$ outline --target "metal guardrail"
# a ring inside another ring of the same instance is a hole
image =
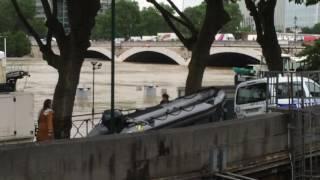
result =
[[[103,113],[95,113],[93,117],[94,117],[92,120],[92,114],[90,113],[91,114],[86,114],[76,115],[72,116],[72,125],[71,134],[71,138],[81,138],[86,137],[89,133],[94,127],[96,125],[100,122],[102,114]]]
[[[103,113],[104,112],[94,113],[93,120],[92,118],[92,114],[87,114],[73,115],[72,117],[72,121],[71,138],[81,138],[86,137],[89,133],[97,124],[101,123],[101,120]],[[116,109],[119,111],[124,115],[126,115],[137,110],[138,109],[130,109],[122,110]]]

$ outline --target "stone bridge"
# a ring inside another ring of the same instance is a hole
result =
[[[132,62],[155,63],[169,64],[188,65],[191,58],[191,52],[186,49],[180,42],[124,42],[120,44],[116,44],[116,62]],[[211,58],[209,61],[209,66],[245,66],[249,64],[259,64],[262,58],[261,46],[255,42],[249,41],[216,41],[211,48]],[[94,41],[89,49],[87,56],[89,58],[96,58],[106,60],[111,60],[111,42],[104,42]],[[292,49],[293,45],[283,44],[281,46],[284,52],[288,52],[288,50]],[[38,48],[34,45],[33,50],[34,56],[40,56]],[[300,45],[295,45],[296,51],[304,48]]]

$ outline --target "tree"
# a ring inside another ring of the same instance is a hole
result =
[[[139,9],[138,3],[134,1],[122,0],[116,1],[116,37],[120,37],[128,39],[130,36],[139,34],[138,33],[138,26],[140,22],[140,18]],[[105,14],[100,15],[96,18],[97,20],[97,26],[94,28],[93,33],[93,38],[96,39],[110,39],[111,29],[110,25],[111,23],[111,9],[107,9],[109,10],[106,10]]]
[[[315,45],[308,45],[304,50],[300,52],[298,56],[302,57],[306,57],[305,61],[304,59],[305,64],[304,67],[301,68],[304,70],[319,70],[320,68],[320,40],[316,40],[314,44]]]
[[[143,8],[141,12],[140,10],[140,18],[141,20],[139,26],[139,34],[137,35],[154,35],[158,33],[159,32],[166,32],[171,31],[170,29],[162,17],[154,7],[146,7],[148,8]]]
[[[184,14],[189,18],[190,18],[190,21],[199,29],[201,26],[203,22],[206,12],[206,5],[203,1],[200,5],[192,7],[189,7],[184,10]]]
[[[222,27],[221,32],[228,33],[234,33],[232,34],[238,33],[238,32],[240,29],[240,23],[242,22],[243,18],[243,17],[240,10],[239,5],[237,3],[227,2],[229,3],[225,3],[225,8],[228,13],[230,16],[231,20],[226,25]]]
[[[221,32],[226,33],[237,33],[240,29],[240,24],[243,18],[238,4],[226,1],[224,1],[224,7],[226,11],[230,16],[230,20],[227,24],[222,27]],[[193,22],[197,28],[200,28],[206,12],[206,5],[203,1],[200,5],[192,7],[189,7],[184,10],[184,14],[188,17],[190,18],[191,22]]]
[[[11,31],[13,32],[8,32],[1,34],[0,35],[1,35],[7,38],[7,56],[10,57],[21,57],[25,55],[30,53],[31,49],[31,44],[27,36],[24,32],[20,31]],[[4,47],[2,39],[0,42],[0,46],[1,48]]]
[[[110,40],[111,38],[111,29],[109,25],[111,24],[111,13],[108,12],[108,13],[98,15],[96,18],[96,24],[92,32],[92,39],[99,40],[99,39],[103,39]]]
[[[257,37],[257,41],[260,45],[262,49],[263,56],[264,56],[268,66],[269,70],[276,70],[281,71],[283,68],[283,63],[281,57],[281,49],[277,39],[277,36],[274,23],[274,19],[275,7],[278,0],[245,0],[246,6],[254,20],[256,29]]]
[[[54,132],[56,138],[69,138],[72,125],[71,119],[72,115],[75,96],[76,91],[79,80],[80,72],[85,56],[87,49],[90,45],[89,38],[90,38],[90,34],[95,22],[95,17],[100,7],[100,0],[88,0],[66,1],[67,3],[68,18],[70,27],[70,31],[67,35],[62,24],[58,21],[57,12],[58,0],[52,0],[52,9],[50,6],[48,0],[41,0],[42,4],[47,20],[46,24],[48,28],[46,44],[43,44],[39,35],[30,24],[22,12],[19,3],[15,0],[11,0],[12,3],[20,19],[30,33],[35,39],[43,55],[43,59],[51,66],[57,70],[59,77],[54,93],[53,102],[53,108],[55,113],[54,118]],[[51,47],[51,42],[53,35],[56,39],[60,54],[55,54]]]
[[[10,2],[10,0],[1,0],[0,3],[0,24],[1,24],[0,28],[0,32],[5,32],[21,30],[23,28],[24,30],[24,28],[20,22],[16,20],[17,18],[15,11]],[[26,19],[28,20],[32,20],[34,18],[35,14],[35,0],[18,0],[19,4],[21,4],[21,10],[24,14]]]
[[[269,70],[283,70],[283,63],[281,57],[281,49],[277,39],[277,36],[274,23],[275,5],[276,7],[277,0],[245,0],[246,6],[254,20],[256,28],[257,37],[257,41],[260,45],[262,49],[263,56],[265,57]],[[319,2],[319,0],[289,0],[290,2],[293,1],[297,4],[301,4],[303,3],[308,6]]]
[[[302,28],[302,33],[313,34],[320,34],[320,23],[315,24],[312,28],[306,27]]]
[[[207,62],[210,57],[210,52],[211,46],[215,39],[215,36],[218,32],[230,19],[229,15],[225,10],[223,0],[205,0],[206,8],[206,12],[200,28],[197,28],[193,22],[182,12],[178,9],[176,5],[170,0],[166,0],[169,4],[175,12],[175,13],[170,12],[155,0],[146,0],[153,4],[155,8],[159,10],[163,17],[170,27],[180,40],[186,48],[192,52],[191,60],[188,66],[189,71],[186,84],[186,95],[194,92],[201,88],[203,76]],[[177,24],[182,26],[190,32],[187,35],[183,33]],[[176,12],[178,16],[174,16]]]
[[[16,20],[17,18],[15,11],[10,2],[10,0],[1,0],[0,3],[0,34],[1,36],[5,36],[7,39],[7,56],[10,57],[20,57],[29,54],[31,50],[31,45],[28,38],[26,32],[25,34],[25,29],[20,22]],[[23,6],[21,10],[22,10],[25,15],[26,19],[30,20],[31,21],[35,21],[34,17],[35,15],[35,1],[33,0],[19,0],[19,2]],[[3,47],[3,42],[0,42],[1,43],[1,47]]]

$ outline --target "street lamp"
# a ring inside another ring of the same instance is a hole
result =
[[[94,106],[95,94],[95,70],[100,69],[102,65],[102,63],[99,63],[95,61],[93,61],[91,62],[92,66],[92,125],[94,125],[94,118],[95,110]]]

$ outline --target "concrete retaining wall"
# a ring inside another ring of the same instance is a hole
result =
[[[221,168],[230,170],[253,164],[258,160],[261,162],[269,158],[265,155],[281,152],[287,150],[287,119],[285,115],[278,113],[274,113],[252,119],[229,121],[213,124],[209,124],[179,129],[164,130],[156,132],[105,136],[86,139],[68,140],[56,141],[52,143],[38,143],[0,147],[0,180],[54,180],[58,179],[63,180],[100,180],[127,179],[131,180],[135,179],[139,180],[163,177],[208,169],[217,170]]]

